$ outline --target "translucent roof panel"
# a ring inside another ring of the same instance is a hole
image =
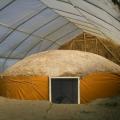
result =
[[[46,50],[57,49],[63,44],[69,41],[80,34],[85,31],[94,35],[105,38],[113,40],[120,44],[120,16],[119,11],[110,0],[103,0],[105,1],[99,0],[0,0],[0,71],[2,71],[16,62],[31,54]]]
[[[0,71],[2,71],[16,62],[31,54],[46,50],[52,49],[56,49],[62,44],[66,41],[68,41],[80,34],[82,31],[82,29],[80,29],[74,24],[64,17],[57,13],[52,9],[39,0],[1,0],[0,3],[0,54],[0,64],[1,68]]]
[[[8,55],[11,50],[12,52],[12,48],[13,50],[19,43],[25,39],[26,36],[27,35],[20,32],[16,31],[14,32],[8,37],[0,44],[0,56],[4,56],[7,57],[7,55]]]
[[[113,3],[109,0],[104,1],[96,0],[59,0],[42,0],[42,1],[56,12],[75,24],[80,28],[87,32],[95,34],[97,33],[99,37],[107,38],[111,39],[120,44],[120,24],[119,17],[120,15],[117,9]],[[91,28],[86,27],[88,23],[91,25]],[[81,23],[85,22],[84,23],[84,24]]]
[[[24,19],[25,21],[25,18],[30,16],[32,13],[33,15],[36,14],[36,11],[38,14],[40,10],[41,11],[44,7],[45,9],[45,5],[44,5],[40,2],[37,0],[14,0],[13,2],[0,11],[0,22],[9,26],[15,26],[15,24],[16,24]],[[6,2],[10,0],[5,0]],[[1,3],[2,5],[2,2]]]
[[[48,22],[53,21],[57,16],[58,18],[58,15],[49,9],[47,8],[48,9],[44,9],[41,13],[36,16],[35,16],[32,18],[27,22],[21,25],[18,29],[19,30],[24,31],[30,33],[36,30],[36,29],[40,29],[44,24],[45,26]]]
[[[40,29],[33,34],[36,35],[43,37],[46,37],[53,33],[54,32],[67,24],[68,24],[68,20],[64,19],[65,18],[58,16],[60,17],[58,17],[54,20]],[[52,32],[51,33],[51,31],[52,31]]]
[[[119,16],[120,18],[119,12],[120,12],[118,8],[115,6],[114,5],[112,1],[113,0],[105,0],[107,1],[101,0],[102,1],[98,0],[83,0],[86,2],[92,5],[93,6],[95,6],[99,8],[100,9],[101,9],[108,14],[114,18],[120,21]]]

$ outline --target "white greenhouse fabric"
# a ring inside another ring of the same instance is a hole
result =
[[[84,31],[100,37],[106,38],[110,38],[120,44],[120,16],[119,11],[113,4],[110,0],[0,0],[0,72],[4,71],[8,67],[27,56],[37,52],[53,49],[57,49],[61,45],[69,41]]]
[[[0,71],[2,71],[19,60],[31,54],[41,51],[52,49],[56,49],[61,45],[70,40],[78,35],[82,32],[82,30],[62,16],[55,12],[46,5],[40,1],[38,0],[1,0],[0,3]]]
[[[112,1],[108,0],[42,0],[44,3],[61,15],[65,17],[70,21],[77,25],[78,27],[83,29],[83,30],[87,32],[92,33],[101,37],[112,39],[119,43],[120,45],[120,22],[119,18],[120,16],[119,12],[115,9],[114,9]],[[89,23],[92,27],[86,27]],[[75,21],[76,20],[78,21]]]

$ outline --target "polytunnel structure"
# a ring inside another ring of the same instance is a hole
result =
[[[114,41],[118,44],[120,43],[119,38],[120,40],[120,22],[119,7],[110,0],[54,0],[1,0],[0,3],[0,71],[3,72],[7,68],[18,61],[31,54],[46,50],[59,48],[60,46],[69,41],[83,32],[91,33],[93,35],[101,37],[106,39],[110,39]],[[119,4],[119,0],[117,3]]]
[[[89,120],[120,120],[120,0],[0,0],[0,120]]]

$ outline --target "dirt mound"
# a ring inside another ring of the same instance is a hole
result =
[[[79,51],[71,50],[53,50],[44,52],[34,54],[20,61],[11,67],[6,70],[3,74],[4,75],[38,75],[55,76],[59,76],[65,73],[69,73],[74,74],[78,73],[79,74],[86,74],[91,72],[100,71],[105,71],[109,72],[120,73],[120,66],[98,55],[92,53]]]
[[[50,104],[49,102],[43,101],[21,100],[13,100],[7,99],[0,97],[0,120],[119,120],[120,118],[120,114],[119,116],[120,110],[120,97],[116,97],[104,99],[99,99],[89,104],[85,105],[65,104],[67,105],[61,104]]]

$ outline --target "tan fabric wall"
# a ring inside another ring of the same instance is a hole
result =
[[[120,76],[118,75],[113,74],[109,73],[101,72],[95,72],[97,73],[92,73],[84,77],[81,81],[80,89],[81,91],[81,103],[87,103],[98,98],[103,98],[115,96],[120,95]]]
[[[10,98],[18,99],[35,100],[48,100],[49,98],[49,89],[48,76],[2,76],[4,77],[0,77],[0,96],[2,96]],[[104,98],[119,95],[120,93],[120,76],[114,74],[102,72],[98,72],[96,73],[92,73],[85,77],[81,79],[80,83],[80,87],[81,103],[87,103],[98,98]]]
[[[48,77],[46,76],[5,76],[0,78],[0,95],[5,97],[19,99],[36,100],[48,100]]]

